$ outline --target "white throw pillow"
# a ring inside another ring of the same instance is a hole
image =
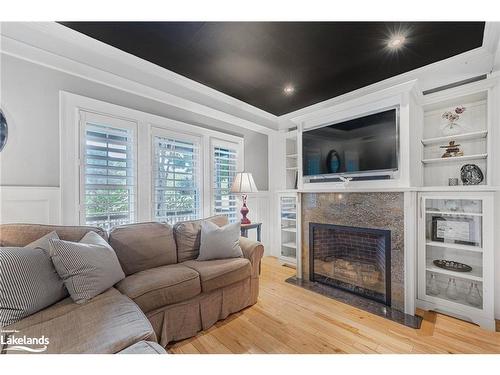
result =
[[[199,261],[215,259],[235,258],[244,256],[239,244],[240,232],[240,222],[232,223],[220,227],[210,221],[202,222],[201,229],[201,235],[199,255],[197,259]]]

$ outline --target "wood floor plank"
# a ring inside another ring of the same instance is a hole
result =
[[[296,273],[293,269],[279,265],[277,258],[265,257],[262,263],[259,300],[257,304],[231,316],[193,338],[171,344],[168,348],[169,352],[182,354],[215,353],[380,353],[388,354],[397,353],[500,353],[500,333],[486,331],[473,324],[437,313],[418,310],[418,314],[423,317],[422,326],[418,331],[337,301],[286,283],[285,279]]]
[[[423,311],[418,315],[422,316],[423,320],[422,319],[421,329],[417,330],[419,336],[432,336],[433,334],[436,322],[436,314],[435,312],[427,311]]]

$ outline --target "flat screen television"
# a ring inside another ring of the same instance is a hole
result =
[[[398,151],[399,143],[398,136],[399,108],[392,108],[387,110],[346,121],[330,124],[319,128],[303,131],[302,136],[302,150],[303,176],[311,179],[315,177],[362,176],[385,176],[389,178],[391,174],[398,170]]]

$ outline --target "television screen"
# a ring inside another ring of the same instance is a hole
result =
[[[302,141],[303,176],[309,176],[384,171],[393,171],[398,169],[398,110],[395,108],[385,111],[303,132]]]

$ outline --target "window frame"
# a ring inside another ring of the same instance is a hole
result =
[[[214,142],[224,141],[240,145],[240,153],[238,159],[239,170],[244,170],[244,139],[229,129],[225,130],[229,133],[175,120],[64,91],[60,91],[60,118],[59,122],[60,128],[59,138],[60,154],[60,222],[66,225],[81,225],[80,207],[82,186],[81,169],[81,143],[85,139],[81,134],[81,130],[79,112],[83,111],[131,122],[135,128],[135,184],[136,188],[135,211],[135,222],[152,222],[152,154],[152,129],[157,128],[185,136],[192,136],[199,137],[202,143],[200,149],[202,177],[202,217],[208,217],[213,213],[211,191],[212,161],[210,145]]]
[[[187,142],[191,142],[197,145],[198,149],[198,174],[196,177],[200,201],[199,206],[199,213],[202,218],[204,215],[204,191],[203,186],[204,176],[204,158],[203,141],[202,136],[189,134],[173,131],[163,127],[155,126],[151,126],[150,133],[150,145],[151,151],[150,158],[151,171],[150,169],[151,177],[150,181],[151,195],[150,212],[151,220],[156,221],[155,213],[155,179],[156,169],[154,168],[156,155],[155,154],[155,137],[162,137]]]
[[[86,167],[86,131],[87,123],[93,121],[98,124],[101,123],[111,128],[127,130],[131,132],[133,151],[133,176],[134,200],[132,209],[134,218],[133,222],[137,222],[139,193],[138,184],[138,154],[139,156],[137,133],[137,123],[132,120],[128,120],[108,114],[102,114],[80,108],[78,113],[79,119],[79,179],[78,186],[79,190],[78,203],[78,207],[79,225],[86,225],[86,208],[85,199],[86,181],[85,177]]]
[[[207,181],[210,181],[209,185],[210,203],[210,215],[214,215],[218,214],[215,210],[215,193],[214,189],[215,183],[215,148],[218,147],[233,149],[235,149],[237,157],[236,158],[236,172],[242,172],[244,169],[244,154],[243,139],[235,139],[231,141],[225,139],[221,139],[217,137],[210,137],[210,166],[209,170],[210,176]],[[240,204],[241,197],[236,193],[236,201]],[[236,210],[236,215],[238,215],[238,210]]]

